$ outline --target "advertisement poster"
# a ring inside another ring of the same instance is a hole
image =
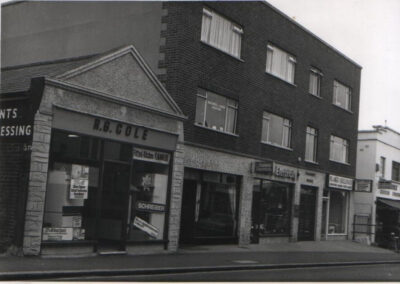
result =
[[[71,170],[71,174],[70,195],[70,199],[87,199],[88,197],[89,174],[89,167],[80,165],[73,164]]]
[[[142,219],[136,216],[133,223],[134,226],[150,235],[151,236],[155,238],[157,238],[157,237],[159,233],[158,229],[145,221]]]
[[[63,241],[72,240],[73,238],[73,228],[53,228],[49,227],[47,228],[43,228],[43,241]]]

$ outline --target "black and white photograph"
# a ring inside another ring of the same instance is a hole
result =
[[[222,1],[1,0],[0,166],[0,281],[109,282],[400,282],[400,0],[290,0]]]

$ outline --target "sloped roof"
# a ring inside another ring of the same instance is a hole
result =
[[[42,77],[47,76],[51,77],[56,76],[65,72],[72,69],[85,64],[97,57],[98,55],[83,56],[85,57],[72,58],[48,62],[44,62],[34,63],[26,65],[14,66],[1,69],[1,75],[0,93],[10,93],[27,91],[30,86],[31,79],[37,77]]]

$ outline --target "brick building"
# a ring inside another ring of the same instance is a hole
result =
[[[23,2],[3,6],[2,59],[4,70],[3,86],[21,85],[19,80],[50,75],[48,71],[40,73],[37,66],[53,66],[56,70],[66,64],[73,64],[122,45],[134,45],[187,118],[183,124],[183,141],[178,142],[182,156],[184,173],[171,176],[171,181],[182,179],[184,184],[173,193],[168,193],[167,215],[169,227],[163,238],[170,250],[176,250],[180,244],[213,243],[235,243],[239,244],[279,242],[302,240],[346,239],[351,232],[350,217],[352,213],[351,192],[355,175],[357,132],[361,67],[332,47],[265,2],[94,2]],[[37,15],[47,15],[41,20],[37,21]],[[153,222],[147,217],[143,217],[147,224]],[[40,238],[43,234],[36,230]]]

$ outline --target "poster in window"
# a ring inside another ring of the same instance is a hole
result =
[[[152,237],[157,238],[159,233],[159,230],[154,226],[150,224],[144,220],[136,216],[134,219],[133,225],[139,229],[146,233]]]
[[[71,170],[71,174],[70,195],[70,199],[87,199],[88,197],[89,171],[89,167],[86,166],[73,164]]]

